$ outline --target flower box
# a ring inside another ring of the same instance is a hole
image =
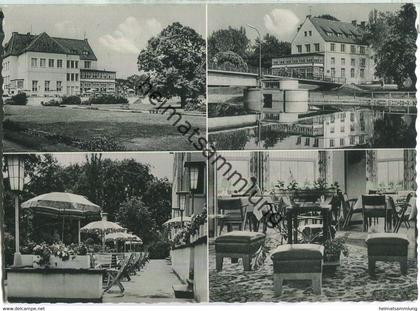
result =
[[[91,263],[90,265],[91,260],[89,255],[78,255],[76,256],[68,258],[70,259],[64,261],[60,258],[56,256],[51,256],[50,259],[50,263],[48,267],[50,268],[67,269],[89,269],[91,265]],[[38,262],[40,258],[38,255],[34,255],[33,258],[33,267],[36,268],[42,268],[38,263]]]

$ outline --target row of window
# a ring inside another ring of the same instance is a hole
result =
[[[50,81],[44,81],[44,91],[46,92],[53,91],[55,90],[50,89],[50,85],[51,85]],[[33,80],[32,83],[32,92],[37,92],[38,90],[38,82],[37,80]],[[62,81],[56,81],[55,91],[60,92],[62,91]]]
[[[341,78],[345,78],[346,76],[346,70],[345,68],[341,68],[340,71],[340,76]],[[350,76],[351,78],[355,78],[356,76],[355,68],[351,68],[350,71]],[[360,75],[360,78],[364,78],[365,76],[365,69],[361,68],[359,71]],[[336,77],[336,68],[331,68],[331,77],[334,78]]]
[[[8,71],[9,70],[10,62],[8,61],[6,62],[4,62],[3,65],[3,70]]]
[[[355,145],[356,143],[356,137],[358,136],[350,136],[349,143],[351,145]],[[358,144],[364,144],[365,142],[365,137],[364,135],[360,135]],[[340,146],[345,146],[345,138],[340,138],[339,143]],[[330,147],[335,147],[335,139],[330,139],[329,144]]]
[[[358,124],[360,124],[360,130],[363,131],[365,130],[365,125],[364,121],[362,121]],[[350,125],[350,132],[354,132],[355,130],[355,125],[356,124],[352,123]],[[340,132],[343,133],[345,132],[345,127],[346,126],[342,125],[340,127]],[[335,133],[335,127],[333,126],[331,127],[330,128],[330,132],[331,134]]]
[[[39,67],[43,68],[47,68],[47,59],[45,58],[31,58],[31,67],[35,68],[38,67],[38,59],[39,61]],[[48,59],[48,64],[48,68],[63,68],[63,60],[61,59]],[[66,64],[66,68],[78,69],[79,65],[79,61],[71,60],[67,60]],[[92,66],[90,61],[84,61],[84,68],[88,69]]]
[[[344,122],[346,117],[346,113],[344,112],[339,114],[340,120],[342,122]],[[331,113],[329,122],[331,123],[335,123],[336,115]],[[355,119],[355,114],[354,112],[350,112],[350,121],[352,121],[352,123]],[[360,115],[360,119],[361,121],[364,120],[363,114],[361,113]]]
[[[314,45],[314,50],[312,51],[316,52],[319,52],[320,50],[320,44],[318,43],[314,43],[316,44],[312,44]],[[305,47],[305,51],[306,53],[310,53],[311,51],[311,44],[306,44],[304,45]],[[297,49],[298,53],[302,53],[302,45],[297,45]]]
[[[94,72],[86,71],[82,71],[81,74],[81,79],[102,79],[111,80],[115,79],[115,73],[102,72],[98,71],[92,71]]]
[[[313,43],[313,51],[312,49],[312,45],[310,44],[306,44],[304,45],[305,49],[305,53],[315,52],[319,52],[320,50],[320,45],[319,43],[315,43],[314,45]],[[357,48],[359,48],[359,54],[366,54],[366,48],[367,47],[363,46],[350,45],[350,53],[355,54],[357,54]],[[338,48],[336,43],[330,43],[330,51],[333,52],[338,51]],[[340,44],[340,52],[347,52],[347,45],[345,44]],[[302,53],[303,49],[303,45],[296,45],[298,53]]]
[[[78,81],[79,79],[79,74],[77,73],[67,73],[67,81]]]
[[[365,137],[364,135],[360,135],[358,136],[354,135],[349,137],[349,145],[355,145],[356,143],[356,138],[359,137],[359,141],[358,144],[364,144],[365,142]],[[304,141],[304,146],[309,146],[311,138],[310,137],[306,137]],[[319,138],[314,138],[313,147],[319,147]],[[331,147],[335,147],[335,139],[329,139],[329,146]],[[340,138],[339,141],[339,146],[345,146],[345,138]],[[302,138],[300,135],[297,139],[296,144],[301,146],[302,142]]]
[[[296,64],[300,63],[309,64],[318,63],[322,64],[324,59],[323,56],[318,56],[306,57],[298,56],[296,57],[288,57],[277,59],[273,59],[273,65],[290,64]]]
[[[366,58],[360,58],[360,60],[359,62],[361,67],[365,67],[366,65]],[[356,66],[356,59],[352,58],[351,59],[351,66]],[[331,57],[331,65],[335,65],[336,64],[335,57]],[[345,58],[341,58],[341,65],[345,66],[344,65],[346,64],[346,60]]]

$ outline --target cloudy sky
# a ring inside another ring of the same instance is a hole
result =
[[[343,21],[351,22],[352,20],[363,21],[367,21],[369,12],[375,8],[379,11],[394,11],[399,9],[401,5],[397,4],[326,4],[264,4],[252,5],[246,4],[238,5],[208,5],[208,32],[210,35],[213,31],[231,26],[236,28],[250,24],[258,28],[262,35],[269,33],[275,35],[279,40],[286,41],[291,41],[296,32],[298,26],[305,19],[306,15],[312,14],[314,16],[324,14],[330,14]],[[256,35],[255,31],[247,27],[246,31],[248,38],[255,39]]]
[[[151,172],[159,178],[166,178],[172,183],[173,165],[173,160],[174,154],[167,152],[162,152],[158,153],[150,152],[151,153],[145,152],[140,153],[136,152],[126,152],[124,153],[102,153],[102,158],[104,159],[108,158],[114,160],[134,159],[136,161],[145,164],[149,164],[151,167]],[[70,153],[60,154],[58,153],[53,155],[61,165],[65,166],[78,163],[80,164],[86,162],[86,153]]]
[[[9,39],[13,31],[24,33],[30,32],[34,34],[45,32],[52,36],[82,39],[86,36],[98,59],[98,69],[117,70],[117,77],[126,77],[137,72],[137,57],[140,50],[146,47],[148,39],[160,32],[165,27],[177,21],[196,30],[200,34],[205,38],[205,6],[201,5],[80,5],[76,6],[66,5],[28,5],[22,6],[14,5],[2,6],[5,17],[4,22],[4,29],[6,34],[5,43]]]

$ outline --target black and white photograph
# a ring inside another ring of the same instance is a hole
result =
[[[418,298],[417,277],[417,225],[415,151],[399,149],[393,150],[373,150],[281,151],[221,152],[209,162],[209,292],[210,302],[309,302],[414,301]]]
[[[57,154],[7,154],[3,160],[4,166],[4,248],[3,252],[6,274],[3,286],[7,302],[30,303],[64,302],[145,303],[190,303],[207,301],[207,252],[206,165],[200,154],[186,153],[81,153]]]
[[[186,130],[181,131],[176,127],[182,125],[205,136],[206,123],[205,74],[206,63],[205,48],[205,5],[33,5],[17,6],[2,6],[5,17],[4,24],[3,88],[4,112],[4,152],[31,152],[157,150],[196,150],[184,136]]]
[[[208,122],[209,140],[218,150],[269,149],[368,148],[415,148],[415,122],[417,113],[415,91],[416,12],[414,4],[283,4],[208,4]]]
[[[420,62],[420,22],[417,3],[389,0],[382,2],[250,0],[52,0],[0,0],[0,242],[1,270],[0,302],[4,310],[33,311],[112,309],[121,310],[228,309],[244,311],[259,308],[273,310],[416,311],[419,299],[418,275],[417,162],[417,66]]]

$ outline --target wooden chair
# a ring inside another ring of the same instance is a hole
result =
[[[244,212],[245,206],[242,206],[241,199],[237,198],[230,199],[218,199],[218,206],[220,213],[224,215],[219,221],[220,225],[220,234],[221,234],[225,225],[228,227],[228,232],[232,231],[232,226],[237,225],[242,232],[243,228],[244,230],[243,225],[245,217]]]
[[[387,218],[386,199],[384,195],[362,195],[362,204],[363,226],[363,231],[368,231],[368,227],[372,222],[372,218],[385,218],[384,225],[384,231],[387,232]]]
[[[410,227],[409,216],[410,215],[406,214],[407,210],[410,205],[410,201],[413,194],[411,191],[407,196],[405,200],[398,202],[397,207],[398,205],[399,209],[398,212],[396,208],[395,209],[395,213],[397,217],[397,221],[395,226],[394,227],[394,232],[397,233],[400,228],[400,227],[403,222],[408,230]],[[395,208],[395,203],[394,206]]]
[[[108,269],[112,267],[112,254],[95,254],[94,256],[95,264],[95,268],[103,268]]]
[[[125,257],[121,266],[118,270],[114,269],[108,269],[106,270],[108,282],[104,289],[104,293],[110,290],[113,286],[117,285],[122,293],[126,290],[125,289],[121,282],[126,275],[130,260],[132,259],[133,253],[129,256]]]

